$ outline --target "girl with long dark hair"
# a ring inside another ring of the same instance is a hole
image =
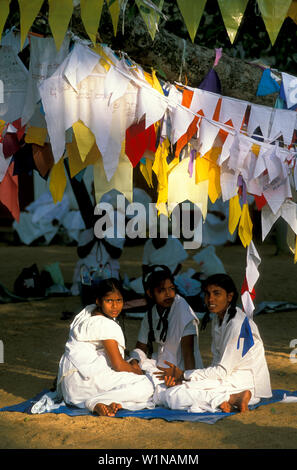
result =
[[[199,369],[183,371],[168,361],[167,364],[168,368],[159,368],[163,371],[157,375],[165,380],[163,387],[158,387],[158,397],[155,393],[155,400],[157,405],[164,405],[174,409],[185,409],[196,412],[213,411],[221,410],[227,412],[237,410],[243,412],[248,410],[248,405],[257,403],[262,398],[272,397],[270,378],[265,356],[264,346],[257,327],[253,320],[248,318],[242,310],[236,306],[238,292],[232,279],[226,274],[215,274],[204,281],[203,288],[207,310],[207,315],[212,315],[212,348],[213,360],[211,366],[204,369]]]
[[[70,326],[69,338],[66,344],[64,353],[60,361],[59,368],[57,390],[64,399],[66,404],[88,409],[96,414],[112,416],[122,407],[133,410],[154,406],[151,400],[154,389],[151,381],[143,373],[137,364],[131,364],[124,359],[125,343],[123,332],[117,321],[123,307],[123,294],[121,283],[116,279],[111,278],[101,281],[97,288],[96,303],[85,307],[74,319]]]

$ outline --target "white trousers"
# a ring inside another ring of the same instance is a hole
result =
[[[231,394],[239,393],[245,390],[250,390],[251,394],[249,405],[256,404],[260,400],[254,396],[254,388],[252,375],[249,371],[245,371],[245,374],[240,384],[232,380],[226,380],[216,379],[212,380],[190,381],[174,387],[168,388],[163,384],[156,386],[154,396],[154,401],[157,406],[164,406],[171,409],[181,410],[185,410],[189,412],[215,412],[220,411],[219,406],[224,402],[229,400]]]

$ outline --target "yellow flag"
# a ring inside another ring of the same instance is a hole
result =
[[[233,44],[239,27],[243,18],[244,14],[248,1],[249,0],[218,0],[219,5],[220,9],[226,29],[231,43]]]
[[[99,26],[104,0],[80,0],[81,18],[87,33],[95,46],[96,43],[96,37]]]
[[[191,38],[192,42],[194,42],[195,37],[204,9],[207,0],[192,1],[194,0],[177,0],[178,6],[180,10],[186,25],[188,31]]]
[[[199,153],[196,158],[195,173],[195,180],[197,184],[201,182],[209,179],[209,167],[210,163],[208,159],[204,157],[200,157]]]
[[[167,137],[158,147],[155,153],[155,158],[154,163],[152,169],[156,175],[158,180],[158,193],[157,206],[162,203],[167,203],[168,197],[168,169],[167,158],[169,151],[170,143]]]
[[[49,6],[49,14],[48,19],[57,50],[59,50],[64,40],[72,14],[73,10],[73,0],[63,0],[63,2],[60,0],[48,0]]]
[[[208,180],[200,182],[199,184],[195,184],[195,178],[190,176],[188,172],[189,158],[185,158],[172,169],[168,176],[168,205],[170,213],[171,213],[176,205],[184,201],[189,201],[194,203],[201,211],[204,219],[206,219],[208,202]]]
[[[106,0],[110,14],[111,15],[114,32],[115,37],[117,33],[118,22],[120,13],[120,12],[122,1],[123,0]]]
[[[146,5],[140,0],[136,0],[136,3],[139,9],[141,15],[147,27],[149,33],[153,41],[158,28],[158,25],[162,8],[163,8],[164,0],[159,0],[156,4],[156,8],[155,10]]]
[[[152,169],[153,161],[150,159],[146,158],[146,162],[144,165],[141,161],[140,164],[140,170],[145,179],[147,183],[150,188],[153,188],[152,173]]]
[[[1,40],[3,29],[5,25],[9,12],[9,8],[10,0],[0,0],[0,40]]]
[[[25,140],[26,143],[33,143],[42,146],[44,145],[46,137],[47,137],[47,129],[45,128],[41,128],[33,126],[29,126],[26,131]]]
[[[294,265],[297,261],[297,236],[295,236],[295,245],[294,260]]]
[[[28,2],[28,0],[18,0],[20,11],[20,19],[21,41],[21,49],[23,46],[30,28],[39,12],[43,3],[43,0],[32,0]]]
[[[289,8],[291,4],[291,0],[257,0],[267,32],[273,46],[283,23],[287,15]]]
[[[73,136],[73,140],[71,143],[67,143],[66,146],[68,157],[70,174],[72,178],[89,165],[93,165],[102,157],[96,144],[94,144],[84,161],[82,161],[75,136]]]
[[[52,168],[51,172],[50,173],[50,178],[49,189],[52,195],[54,203],[56,204],[58,202],[62,200],[66,186],[67,182],[65,171],[64,162],[63,156]]]
[[[293,0],[287,14],[288,18],[289,16],[297,25],[297,1],[295,0]]]
[[[99,203],[103,195],[110,190],[115,189],[122,193],[130,203],[133,199],[133,168],[131,163],[129,159],[124,152],[125,146],[125,142],[122,147],[122,151],[120,156],[118,166],[113,176],[109,181],[107,180],[103,164],[102,158],[99,159],[94,166],[94,179],[95,195],[96,203]]]
[[[253,226],[249,213],[248,205],[249,204],[245,203],[242,208],[242,212],[239,224],[238,233],[239,236],[244,247],[247,247],[250,243],[252,239],[252,230]]]
[[[228,228],[231,235],[233,234],[239,222],[241,215],[241,207],[239,202],[239,198],[238,193],[237,195],[230,199],[229,202],[229,213]]]
[[[74,133],[79,153],[82,161],[85,161],[85,159],[95,143],[95,139],[94,135],[90,129],[80,120],[75,123],[72,126]]]
[[[218,158],[221,153],[222,149],[221,147],[213,147],[205,156],[209,159],[210,163],[209,170],[209,181],[208,194],[211,201],[213,203],[219,198],[221,194],[220,175],[220,168],[216,163]]]

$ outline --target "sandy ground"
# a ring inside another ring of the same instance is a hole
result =
[[[213,425],[184,422],[168,422],[161,420],[142,420],[137,418],[77,417],[51,414],[39,415],[5,412],[0,413],[0,449],[297,449],[297,403],[287,404],[277,403],[261,407],[245,414],[237,414],[222,420]],[[42,390],[51,386],[56,375],[58,363],[68,335],[69,321],[60,320],[62,311],[79,311],[79,297],[53,297],[45,300],[20,303],[0,304],[0,337],[4,345],[4,363],[0,363],[0,407],[16,404],[30,398]],[[255,319],[259,327],[265,346],[273,389],[297,390],[297,363],[290,362],[290,341],[297,337],[297,311],[259,314]],[[77,257],[75,248],[58,246],[39,247],[12,246],[1,244],[0,249],[0,282],[11,290],[14,281],[22,268],[36,262],[40,270],[44,265],[59,261],[65,281],[70,282]],[[275,246],[268,244],[257,246],[262,261],[260,268],[261,276],[256,285],[257,302],[275,300],[297,302],[296,275],[297,266],[293,261],[293,257],[285,255],[274,256]],[[218,248],[217,252],[229,273],[240,287],[244,277],[246,252],[240,244]],[[139,276],[142,246],[126,248],[121,260],[121,271],[131,276]],[[136,319],[126,319],[125,326],[129,349],[134,346],[140,321]],[[210,327],[200,334],[201,352],[206,366],[210,361]],[[185,269],[194,265],[190,259],[183,264]]]

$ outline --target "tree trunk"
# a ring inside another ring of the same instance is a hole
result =
[[[214,63],[215,51],[192,43],[190,40],[185,40],[167,31],[161,25],[153,42],[141,18],[137,17],[131,22],[125,22],[124,35],[119,31],[115,38],[108,20],[101,22],[100,31],[100,38],[114,50],[120,50],[126,52],[131,59],[142,66],[145,70],[150,71],[152,67],[157,71],[163,72],[166,76],[167,81],[171,82],[180,81],[185,84],[186,80],[188,85],[197,88]],[[262,97],[255,96],[262,73],[262,69],[258,66],[251,64],[239,59],[231,57],[223,53],[216,70],[220,79],[222,88],[222,95],[232,97],[246,101],[273,107],[277,95],[273,94]],[[182,67],[182,59],[185,46],[185,60]]]

